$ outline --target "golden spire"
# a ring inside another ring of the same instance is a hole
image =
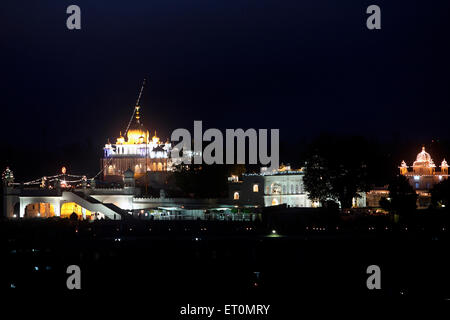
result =
[[[135,106],[136,110],[136,115],[135,117],[137,122],[140,123],[140,116],[139,112],[140,106],[138,105]]]
[[[146,79],[144,78],[136,103],[135,107],[136,115],[136,119],[139,124],[140,122],[140,117],[139,113],[140,105],[140,101],[142,94],[146,81]]]

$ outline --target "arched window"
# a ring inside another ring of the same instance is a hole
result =
[[[278,183],[274,183],[271,185],[272,193],[273,194],[281,194],[282,189],[280,185]]]
[[[291,192],[289,193],[293,194],[294,192],[294,186],[295,185],[291,184]]]
[[[275,206],[279,204],[278,200],[274,198],[272,201],[272,206]]]
[[[259,192],[259,185],[258,184],[254,184],[253,187],[253,192]]]
[[[299,191],[299,186],[297,183],[296,188],[296,192],[298,195]]]
[[[233,198],[235,200],[239,200],[239,192],[235,192]]]

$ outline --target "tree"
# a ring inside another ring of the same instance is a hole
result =
[[[309,194],[309,198],[315,201],[325,202],[328,199],[333,198],[333,190],[330,177],[328,170],[328,164],[326,160],[322,157],[316,154],[307,161],[306,166],[306,171],[303,180],[305,189]]]
[[[331,199],[340,202],[342,208],[347,208],[351,207],[353,198],[358,197],[358,192],[365,191],[368,189],[367,173],[367,165],[369,150],[368,142],[363,139],[358,137],[343,138],[328,136],[322,136],[311,144],[309,155],[306,164],[304,180],[306,190],[312,200],[317,200],[324,202]]]
[[[447,179],[435,185],[431,191],[431,198],[432,204],[435,208],[436,207],[446,208],[446,210],[450,210],[450,179]]]
[[[412,213],[416,210],[417,195],[415,191],[409,183],[408,179],[402,175],[399,175],[391,181],[388,188],[389,192],[389,198],[381,202],[380,203],[384,209],[395,213],[400,215],[404,215]]]

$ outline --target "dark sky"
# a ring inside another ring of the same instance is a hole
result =
[[[45,146],[90,140],[99,146],[125,128],[132,111],[142,79],[150,76],[142,101],[143,121],[151,131],[156,130],[166,138],[173,129],[181,127],[191,129],[194,120],[203,120],[204,127],[233,128],[280,128],[282,140],[309,138],[324,131],[361,134],[382,139],[398,135],[423,142],[433,138],[449,138],[450,94],[450,1],[360,1],[302,0],[288,1],[272,0],[246,1],[217,0],[87,1],[36,1],[2,0],[0,18],[2,131],[7,142],[29,144],[39,141]],[[366,28],[366,7],[377,3],[382,9],[382,30],[371,31]],[[82,31],[71,31],[66,28],[66,7],[74,3],[81,7]]]

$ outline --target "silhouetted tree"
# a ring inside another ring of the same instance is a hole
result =
[[[310,195],[311,199],[323,201],[332,199],[340,202],[343,208],[348,208],[352,206],[352,199],[358,196],[358,192],[367,190],[369,186],[367,176],[367,163],[370,158],[370,148],[368,143],[365,139],[357,137],[344,138],[332,136],[322,136],[313,143],[310,147],[309,156],[306,163],[306,170],[304,178],[305,188]]]
[[[391,181],[388,188],[389,192],[389,198],[382,201],[380,201],[380,205],[385,209],[391,212],[401,215],[405,215],[413,213],[416,209],[417,195],[415,191],[409,183],[408,179],[402,175],[399,175]]]
[[[309,198],[315,201],[325,202],[328,198],[333,198],[333,189],[331,181],[331,177],[328,170],[329,168],[327,161],[322,157],[316,154],[309,158],[306,165],[306,170],[303,181],[304,183],[305,189],[309,194]]]

